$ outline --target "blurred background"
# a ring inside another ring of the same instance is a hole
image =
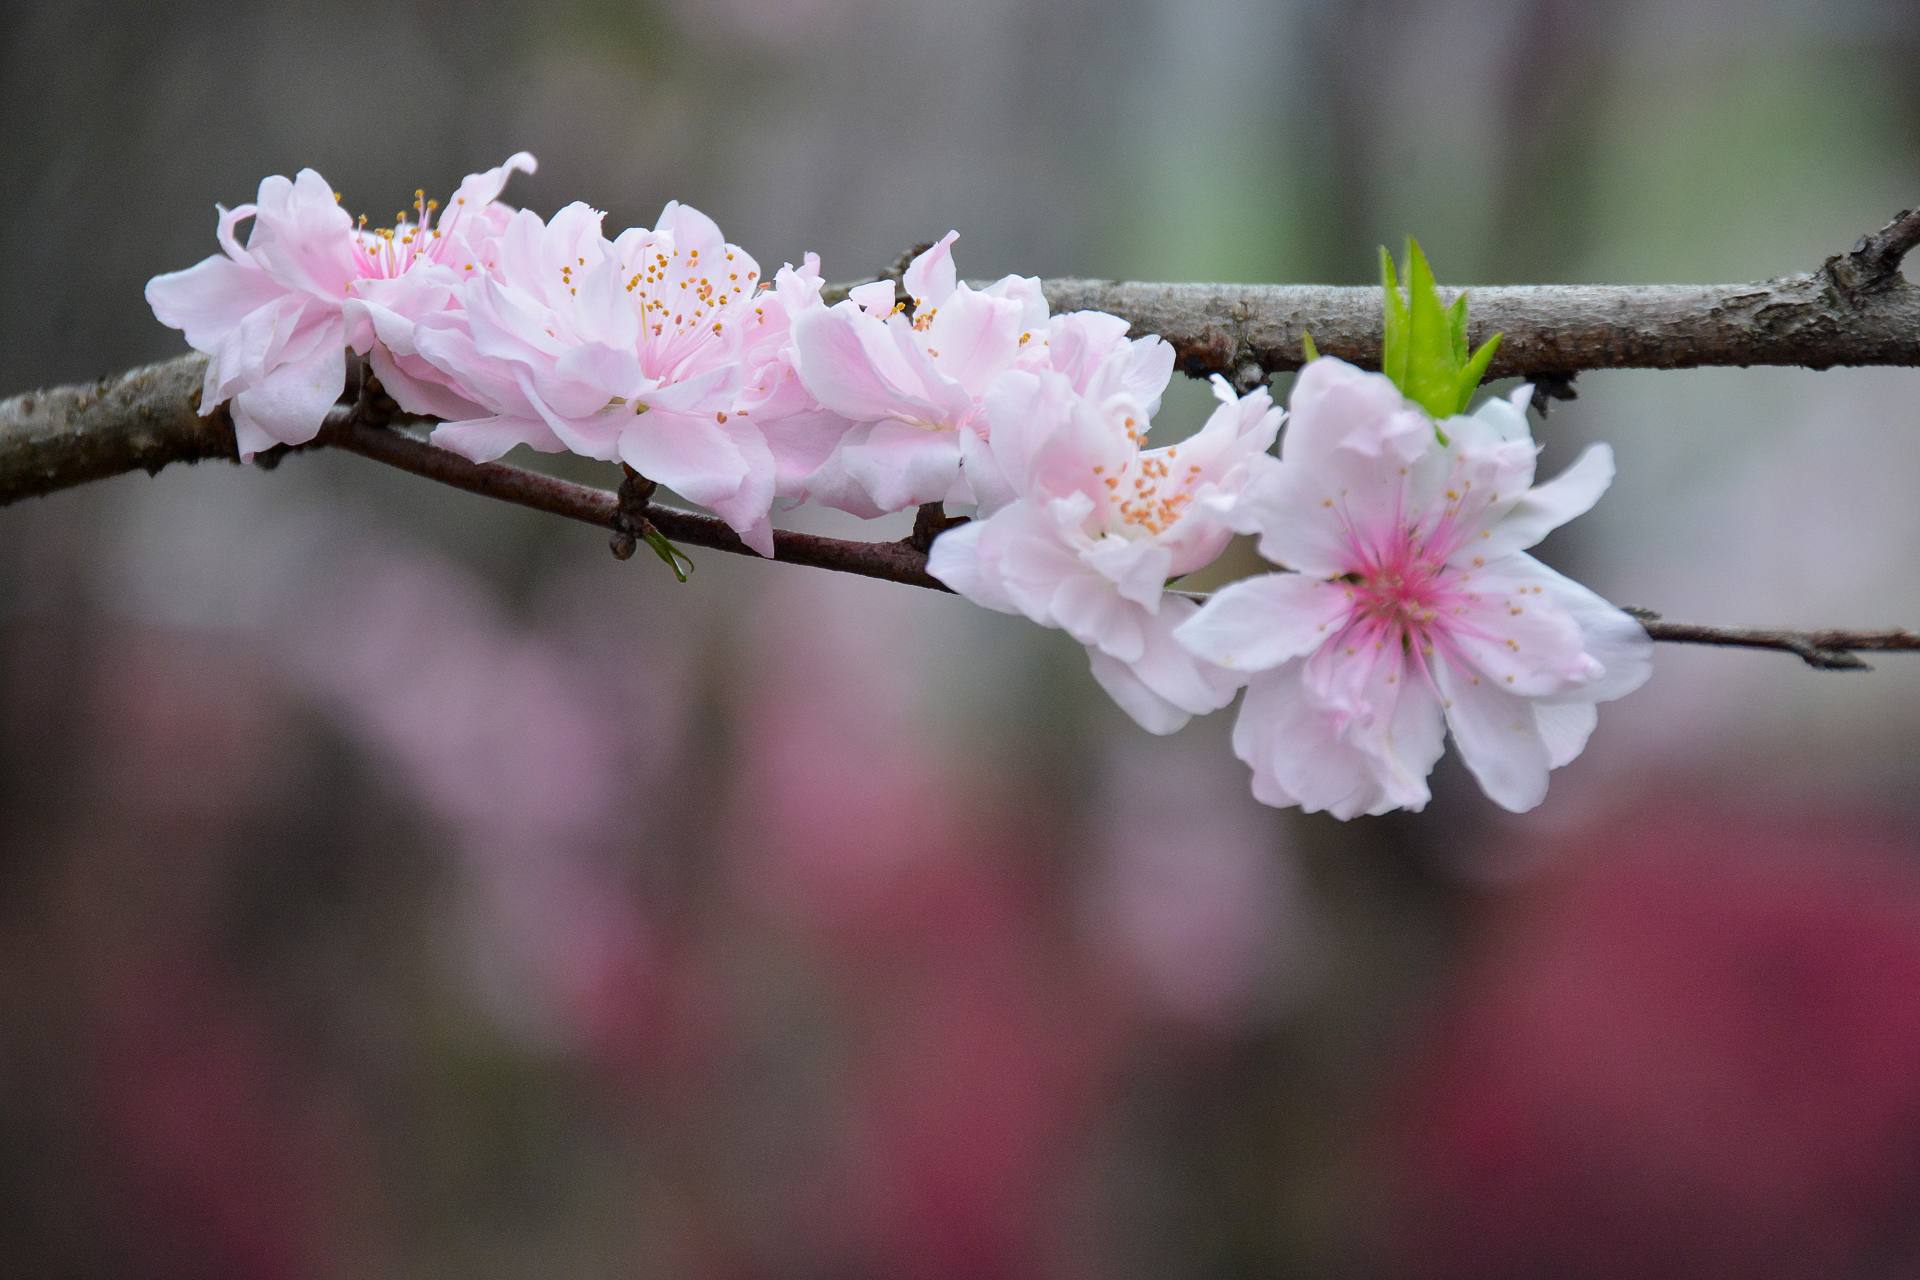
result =
[[[27,1277],[582,1277],[1814,1276],[1920,1274],[1920,662],[1890,657],[1874,675],[1815,674],[1786,657],[1672,649],[1530,816],[1503,815],[1449,761],[1427,814],[1341,824],[1255,805],[1219,714],[1168,740],[1142,735],[1095,689],[1071,640],[931,593],[702,553],[686,587],[646,556],[617,564],[593,532],[324,453],[264,471],[212,464],[126,478],[0,511],[0,1275]],[[549,0],[536,4],[5,3],[0,29],[0,394],[96,376],[183,349],[142,305],[143,281],[213,252],[214,201],[245,202],[263,175],[311,165],[375,215],[529,148],[542,166],[507,198],[545,213],[580,197],[635,225],[673,196],[701,207],[769,267],[818,249],[830,280],[864,279],[953,226],[963,273],[1364,283],[1379,244],[1417,233],[1450,283],[1744,280],[1810,268],[1920,197],[1920,10],[1891,0],[1531,0],[1510,4],[1191,0]],[[1608,498],[1543,553],[1611,598],[1705,623],[1920,624],[1920,373],[1756,371],[1591,374],[1539,430],[1549,473],[1604,438],[1622,465]],[[1198,424],[1204,390],[1170,396],[1162,439]]]

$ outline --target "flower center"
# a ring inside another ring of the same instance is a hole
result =
[[[416,189],[414,209],[395,212],[393,226],[368,229],[366,214],[359,215],[356,222],[355,251],[356,263],[363,278],[391,278],[402,274],[420,259],[439,261],[444,249],[443,231],[458,221],[465,210],[460,208],[434,225],[441,202],[426,198],[424,189]]]
[[[637,307],[644,328],[653,338],[671,344],[683,338],[701,341],[724,333],[730,323],[752,326],[766,323],[762,305],[746,306],[757,298],[760,289],[759,272],[739,262],[734,249],[726,248],[719,262],[702,262],[698,247],[683,250],[676,246],[665,252],[653,247],[642,254],[639,261],[627,264],[630,274],[623,285]],[[572,267],[562,267],[562,282],[572,290],[575,284]]]
[[[1445,561],[1425,555],[1425,548],[1410,540],[1393,550],[1380,562],[1371,564],[1348,576],[1354,591],[1353,617],[1384,628],[1389,633],[1420,641],[1428,627],[1439,618],[1449,602]]]
[[[1138,454],[1114,475],[1107,474],[1104,466],[1095,465],[1092,469],[1112,495],[1112,510],[1119,520],[1119,532],[1129,537],[1155,536],[1177,523],[1193,499],[1192,489],[1203,470],[1198,464],[1189,464],[1182,470],[1177,467],[1178,445]],[[1147,438],[1134,417],[1127,417],[1122,424],[1136,450]]]

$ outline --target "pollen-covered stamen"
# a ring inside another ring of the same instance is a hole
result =
[[[446,218],[435,220],[441,206],[439,200],[427,198],[423,188],[416,188],[413,209],[396,211],[392,226],[368,228],[366,214],[356,218],[354,252],[356,265],[362,278],[391,278],[402,274],[421,260],[440,262],[450,241],[446,234],[460,222],[464,198],[456,199],[456,207]]]
[[[1104,466],[1096,465],[1091,469],[1117,501],[1112,510],[1121,524],[1115,531],[1130,537],[1159,535],[1177,522],[1192,503],[1193,490],[1201,476],[1201,467],[1190,464],[1183,469],[1177,468],[1178,445],[1163,450],[1137,454],[1119,467],[1118,474],[1108,475]],[[1145,438],[1130,416],[1124,424],[1135,447]]]
[[[699,248],[682,249],[663,236],[648,242],[644,250],[621,266],[621,284],[638,312],[650,364],[665,368],[675,366],[709,343],[765,323],[764,309],[756,303],[768,289],[760,284],[758,270],[748,265],[731,245],[723,250],[720,261],[704,260]]]

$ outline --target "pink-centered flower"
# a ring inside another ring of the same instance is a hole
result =
[[[468,411],[471,407],[417,358],[409,341],[415,317],[447,306],[459,274],[484,260],[509,211],[495,202],[512,172],[533,172],[535,159],[519,152],[500,167],[466,177],[445,211],[418,191],[413,216],[398,214],[392,227],[372,230],[350,218],[327,182],[311,168],[291,179],[276,175],[262,180],[255,203],[219,211],[217,235],[222,251],[185,270],[156,276],[147,285],[146,298],[161,322],[184,332],[189,345],[210,357],[200,403],[204,415],[228,403],[242,458],[277,444],[301,444],[311,439],[345,388],[347,349],[369,355],[376,371],[404,406],[422,412]],[[246,245],[239,243],[237,227],[251,219]]]
[[[1219,405],[1201,430],[1178,445],[1145,450],[1146,411],[1134,397],[1121,390],[1099,402],[1076,391],[1066,374],[1007,372],[987,397],[988,447],[1015,498],[992,514],[947,531],[932,546],[928,570],[952,589],[979,604],[1066,631],[1088,648],[1093,675],[1121,707],[1150,732],[1167,733],[1231,701],[1239,680],[1176,643],[1173,630],[1196,613],[1194,602],[1166,591],[1167,582],[1213,562],[1233,535],[1225,514],[1249,477],[1254,460],[1272,445],[1282,416],[1263,389],[1238,398],[1217,378]]]
[[[1544,799],[1548,772],[1577,756],[1596,723],[1595,705],[1637,689],[1650,672],[1650,640],[1633,618],[1524,553],[1551,530],[1590,509],[1614,476],[1611,451],[1596,444],[1553,482],[1533,485],[1537,447],[1528,435],[1522,391],[1438,424],[1405,399],[1389,379],[1325,357],[1308,365],[1296,383],[1279,461],[1263,463],[1230,513],[1238,529],[1259,534],[1262,556],[1293,571],[1248,579],[1221,590],[1176,632],[1186,649],[1249,679],[1233,738],[1235,753],[1253,769],[1253,794],[1265,803],[1349,816],[1425,806],[1428,778],[1449,728],[1470,770],[1497,804],[1523,812]]]
[[[1101,380],[1124,384],[1150,413],[1156,408],[1172,369],[1172,349],[1155,337],[1129,341],[1124,320],[1092,312],[1052,318],[1037,279],[1010,275],[980,290],[958,280],[950,249],[958,233],[952,232],[913,260],[902,279],[913,308],[910,317],[887,280],[861,285],[834,307],[813,306],[794,318],[794,351],[799,380],[820,406],[852,424],[806,483],[811,498],[868,518],[934,501],[978,503],[986,510],[1012,499],[987,446],[986,398],[1000,376],[1014,369],[1059,371],[1082,392],[1102,395]]]
[[[424,318],[415,334],[416,349],[481,407],[478,414],[437,427],[433,441],[475,461],[490,461],[517,445],[623,463],[718,513],[758,551],[771,555],[770,509],[776,494],[776,461],[759,422],[818,408],[786,379],[786,308],[818,295],[818,260],[781,271],[779,288],[765,289],[757,262],[696,209],[669,202],[655,227],[627,230],[611,243],[601,234],[602,213],[576,202],[544,222],[526,211],[514,216],[496,246],[496,266],[464,285],[456,309]]]

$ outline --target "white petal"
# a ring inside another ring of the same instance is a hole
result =
[[[1591,703],[1550,704],[1536,701],[1533,707],[1540,734],[1548,749],[1550,768],[1559,768],[1570,762],[1581,753],[1597,723],[1597,707]]]
[[[1440,660],[1433,665],[1434,676],[1445,701],[1445,718],[1465,763],[1488,796],[1503,807],[1515,812],[1528,812],[1545,799],[1552,756],[1531,702],[1496,687],[1493,681]]]
[[[944,499],[959,473],[960,455],[956,431],[931,431],[890,420],[874,423],[862,437],[850,433],[839,449],[840,461],[848,477],[862,488],[881,512],[891,512]]]
[[[1256,675],[1244,694],[1233,737],[1234,753],[1253,769],[1253,794],[1264,803],[1279,805],[1297,804],[1306,812],[1326,811],[1343,820],[1360,814],[1384,812],[1394,807],[1379,785],[1377,764],[1368,754],[1344,740],[1344,718],[1315,705],[1305,694],[1302,664],[1296,661]]]
[[[1241,580],[1219,590],[1174,634],[1180,643],[1194,653],[1226,669],[1245,672],[1265,670],[1314,651],[1334,634],[1352,606],[1348,587],[1298,574],[1278,573]]]
[[[1297,378],[1289,400],[1290,410],[1281,450],[1282,463],[1301,469],[1312,502],[1333,501],[1349,524],[1367,537],[1393,529],[1403,516],[1403,493],[1410,467],[1438,447],[1433,424],[1419,408],[1409,403],[1385,375],[1364,372],[1331,357],[1312,361]]]
[[[1602,675],[1562,695],[1549,695],[1554,700],[1602,702],[1614,700],[1638,689],[1651,676],[1653,644],[1642,624],[1589,589],[1521,552],[1501,562],[1505,565],[1524,564],[1526,574],[1541,591],[1538,598],[1551,599],[1579,628],[1585,653],[1602,665]]]
[[[733,496],[748,476],[749,463],[733,439],[710,417],[654,412],[634,417],[632,425],[621,431],[617,445],[621,460],[641,474],[699,504],[710,506]]]
[[[1077,548],[1069,545],[1058,513],[1022,500],[1011,504],[984,521],[980,550],[982,576],[991,579],[1014,608],[1042,626],[1057,627],[1064,625],[1053,610],[1063,583],[1082,579],[1098,584],[1097,576],[1082,563]]]
[[[929,574],[958,594],[976,603],[1001,612],[1013,613],[1018,611],[982,562],[981,541],[986,528],[985,522],[976,520],[944,531],[936,538],[929,552],[927,566]]]
[[[914,258],[903,274],[903,284],[909,296],[919,305],[943,305],[956,287],[956,271],[951,254],[951,247],[959,233],[950,230],[942,239]]]
[[[346,372],[345,345],[317,345],[309,356],[270,369],[262,380],[236,395],[231,406],[236,425],[243,419],[277,442],[293,445],[308,442],[317,434],[324,418],[344,390]],[[252,449],[242,448],[243,458],[258,449]]]
[[[1175,629],[1198,609],[1191,601],[1176,598],[1168,601],[1161,615],[1141,620],[1146,644],[1143,653],[1131,665],[1136,676],[1158,695],[1186,711],[1201,715],[1229,704],[1242,682],[1240,677],[1202,659],[1178,643],[1174,636]]]
[[[810,480],[846,435],[850,426],[845,418],[825,410],[807,410],[764,420],[757,411],[753,417],[765,437],[775,460],[776,495],[782,499],[799,500],[808,496]]]
[[[1171,554],[1166,548],[1148,540],[1131,541],[1121,537],[1107,537],[1098,540],[1093,548],[1083,553],[1083,559],[1111,584],[1121,596],[1152,612],[1158,612],[1170,572]]]
[[[1483,567],[1470,570],[1451,579],[1454,590],[1464,594],[1464,603],[1448,610],[1433,626],[1444,655],[1460,658],[1507,692],[1529,697],[1573,693],[1602,675],[1600,663],[1587,653],[1584,634],[1571,615],[1548,593],[1537,561],[1518,553]]]
[[[858,422],[933,413],[919,373],[904,359],[886,325],[847,302],[830,308],[808,311],[795,319],[792,331],[795,367],[808,393],[826,408]]]
[[[1590,510],[1609,486],[1616,473],[1611,448],[1603,443],[1590,446],[1572,465],[1553,480],[1533,487],[1490,529],[1490,536],[1474,549],[1489,558],[1532,547],[1553,530]]]
[[[484,418],[443,423],[434,429],[430,438],[432,443],[477,463],[492,462],[522,443],[542,452],[564,452],[566,447],[539,418],[496,416]]]
[[[1118,706],[1148,732],[1161,735],[1177,732],[1190,720],[1190,714],[1147,687],[1128,665],[1097,650],[1089,649],[1091,673]]]
[[[896,288],[891,280],[881,280],[858,285],[848,290],[848,298],[859,308],[870,315],[883,319],[892,314],[896,299]]]
[[[145,299],[163,324],[182,331],[190,347],[210,354],[250,313],[284,295],[285,289],[249,263],[243,264],[223,255],[214,255],[185,270],[159,275],[147,282]],[[216,406],[210,404],[202,407],[209,412]]]
[[[1337,576],[1355,569],[1361,557],[1346,529],[1336,500],[1305,466],[1276,461],[1262,455],[1249,459],[1249,475],[1238,496],[1208,502],[1239,532],[1257,534],[1259,554],[1272,563],[1323,579]]]
[[[1019,304],[1012,300],[996,299],[968,288],[957,288],[937,309],[924,335],[924,345],[943,375],[964,384],[978,394],[985,391],[991,377],[1010,368],[1018,348],[1021,316]]]
[[[1085,645],[1096,648],[1123,662],[1139,662],[1146,650],[1146,625],[1151,619],[1139,606],[1121,597],[1112,584],[1095,573],[1083,571],[1062,579],[1047,606],[1057,625]]]

